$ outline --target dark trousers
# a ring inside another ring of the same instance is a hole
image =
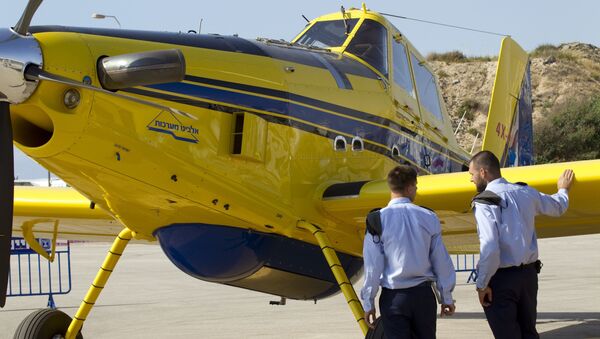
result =
[[[436,313],[437,311],[436,300],[432,290],[430,284],[425,284],[405,289],[396,289],[394,290],[383,288],[379,301],[382,322],[386,339],[403,339],[408,338],[412,339],[421,338],[426,339],[435,338],[436,328]]]
[[[492,290],[492,299],[491,306],[484,307],[484,311],[490,327],[496,339],[519,339],[540,338],[536,330],[536,316],[538,281],[537,273],[534,264],[524,266],[499,269],[490,280],[489,285]]]

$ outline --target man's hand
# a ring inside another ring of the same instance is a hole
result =
[[[441,307],[440,317],[448,316],[452,316],[455,312],[455,305],[453,304],[442,304]]]
[[[557,185],[558,189],[564,189],[562,188],[569,190],[572,184],[575,177],[573,170],[569,169],[566,169],[561,175],[558,180]]]
[[[374,325],[376,318],[376,310],[374,307],[372,310],[368,311],[366,311],[364,317],[369,328],[374,329],[375,326]]]
[[[489,287],[487,287],[482,290],[477,290],[480,303],[483,307],[487,307],[491,305],[492,299],[492,289]]]

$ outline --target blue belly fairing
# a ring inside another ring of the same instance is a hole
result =
[[[234,227],[202,224],[176,224],[158,229],[154,234],[159,240],[161,247],[167,256],[179,269],[192,276],[202,280],[232,285],[294,299],[320,299],[339,292],[339,287],[319,247],[308,243],[278,235],[258,232]],[[363,264],[362,258],[338,252],[339,258],[350,280],[357,280],[360,276]],[[272,274],[265,274],[268,270]]]

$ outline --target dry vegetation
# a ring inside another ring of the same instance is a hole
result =
[[[588,102],[600,94],[600,49],[590,44],[576,43],[570,43],[557,46],[546,44],[538,47],[530,53],[534,114],[534,134],[546,116],[565,108],[575,102]],[[458,50],[446,53],[432,53],[427,57],[438,76],[449,112],[455,126],[466,111],[465,118],[461,126],[458,137],[463,148],[470,149],[478,133],[479,135],[476,145],[480,145],[485,126],[489,101],[497,64],[496,57],[467,57]]]

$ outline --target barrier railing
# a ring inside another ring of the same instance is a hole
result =
[[[471,254],[461,255],[456,254],[450,257],[452,257],[455,269],[455,272],[468,272],[469,274],[467,281],[467,283],[476,282],[477,278],[477,269],[478,255]]]
[[[53,297],[53,295],[60,295],[69,293],[71,290],[71,275],[70,246],[69,242],[57,243],[54,262],[52,263],[31,249],[25,240],[21,238],[11,238],[11,258],[7,292],[7,297],[30,296],[37,296],[48,295],[48,307],[56,308]],[[51,240],[47,239],[36,239],[48,254],[51,250]]]

